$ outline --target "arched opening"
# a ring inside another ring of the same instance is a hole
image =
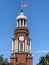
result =
[[[23,63],[18,63],[20,64],[16,64],[19,65],[27,65]]]
[[[23,52],[23,44],[24,43],[20,42],[20,52]]]

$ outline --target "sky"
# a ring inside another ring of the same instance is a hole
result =
[[[3,54],[4,56],[4,58],[8,58],[10,61],[10,57],[12,50],[11,52],[12,48],[11,49],[12,45],[12,39],[14,35],[14,30],[16,26],[16,18],[19,14],[21,10],[21,5],[22,3],[26,3],[27,4],[27,8],[25,8],[23,9],[25,14],[27,17],[27,25],[29,29],[30,33],[31,41],[32,39],[32,45],[31,43],[32,49],[33,61],[33,65],[37,65],[35,64],[38,63],[41,56],[42,56],[48,53],[49,51],[49,0],[0,0],[0,54]]]

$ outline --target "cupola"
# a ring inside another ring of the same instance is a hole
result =
[[[18,15],[16,19],[17,21],[17,27],[25,27],[26,26],[26,22],[27,18],[23,12],[23,11],[22,9],[19,15]]]

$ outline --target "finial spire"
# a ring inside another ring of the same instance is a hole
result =
[[[23,9],[21,9],[21,12],[23,12]]]

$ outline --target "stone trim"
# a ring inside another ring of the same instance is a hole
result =
[[[34,57],[32,56],[27,56],[26,59],[32,59]]]

